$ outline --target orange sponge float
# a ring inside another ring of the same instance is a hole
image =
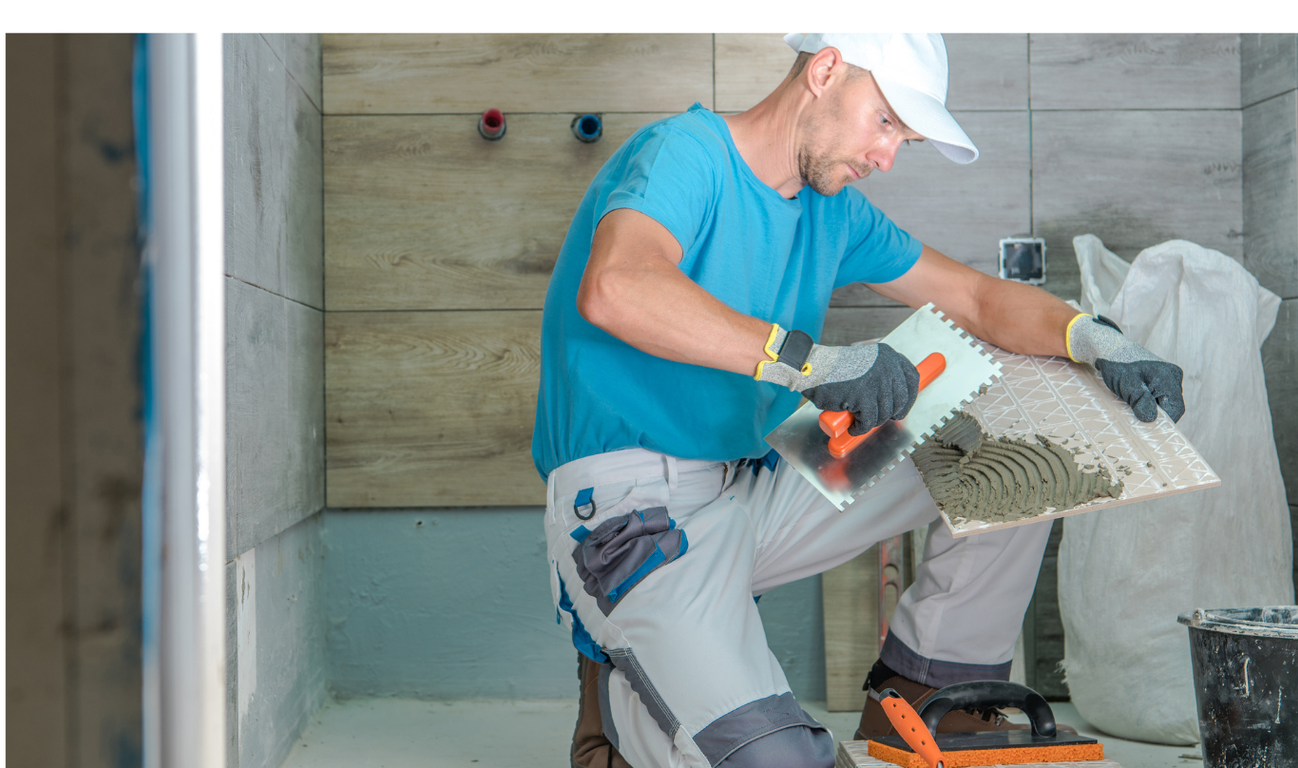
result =
[[[1092,739],[1077,743],[1025,744],[1020,746],[987,744],[993,735],[1023,732],[994,732],[977,734],[979,746],[961,749],[948,736],[970,736],[974,734],[941,734],[935,739],[942,752],[944,768],[968,768],[973,767],[1103,760],[1103,746]],[[922,756],[904,747],[899,748],[880,741],[870,740],[868,744],[868,754],[872,757],[907,768],[929,768],[929,762]]]

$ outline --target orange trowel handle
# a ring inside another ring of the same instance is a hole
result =
[[[820,414],[819,420],[821,428],[829,437],[829,452],[836,458],[841,458],[877,431],[878,426],[861,435],[854,436],[847,433],[854,420],[850,411],[825,411]],[[918,388],[922,390],[945,369],[945,357],[940,353],[935,352],[928,356],[916,366],[920,376]]]
[[[931,768],[944,768],[945,758],[928,729],[913,707],[891,689],[887,689],[880,700],[883,710],[899,735],[927,764]]]

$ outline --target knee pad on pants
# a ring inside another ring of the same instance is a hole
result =
[[[735,750],[719,764],[718,768],[788,768],[795,766],[802,768],[833,768],[835,762],[832,736],[826,729],[800,725],[781,729],[767,734],[754,740]]]

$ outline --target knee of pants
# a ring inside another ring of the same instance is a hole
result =
[[[719,764],[718,768],[789,768],[794,765],[803,768],[831,768],[835,765],[833,738],[826,729],[799,725],[785,728],[772,732],[751,741],[734,751]]]

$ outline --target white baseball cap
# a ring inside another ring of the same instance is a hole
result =
[[[870,71],[888,102],[901,120],[932,143],[942,154],[956,163],[969,164],[978,158],[979,151],[945,107],[948,84],[948,58],[941,34],[909,34],[791,33],[783,38],[794,51],[816,53],[828,45],[838,49],[846,62]]]

